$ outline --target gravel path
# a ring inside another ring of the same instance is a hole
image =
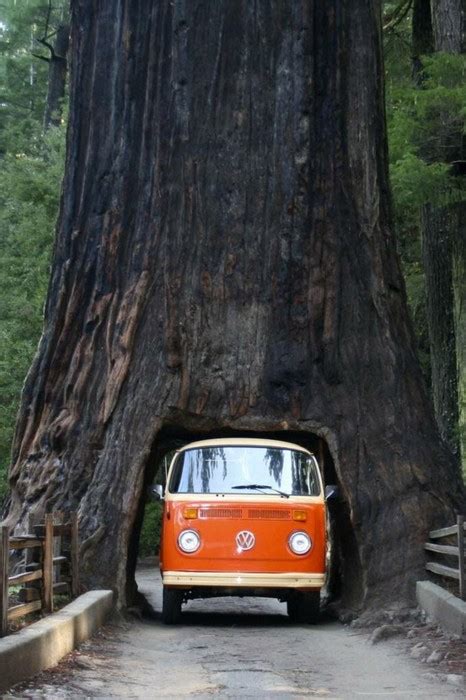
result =
[[[58,698],[106,697],[239,698],[430,698],[464,698],[464,689],[456,686],[461,676],[433,672],[432,667],[410,657],[410,651],[416,639],[396,638],[373,645],[366,633],[343,626],[336,622],[326,622],[314,627],[291,624],[286,616],[285,605],[272,600],[250,599],[217,599],[190,602],[184,609],[182,625],[174,627],[163,626],[158,619],[108,626],[96,637],[70,656],[54,670],[43,673],[31,683],[22,686],[3,697]],[[162,594],[157,570],[144,568],[138,576],[139,586],[159,612]]]

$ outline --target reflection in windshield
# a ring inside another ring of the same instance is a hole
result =
[[[281,484],[281,481],[284,464],[284,454],[283,450],[277,449],[266,449],[264,459],[268,461],[269,467],[269,472],[272,477],[276,480],[276,483]],[[293,454],[299,454],[297,453],[290,453]]]
[[[255,447],[251,446],[220,446],[211,448],[190,449],[180,453],[177,459],[170,484],[170,491],[181,493],[239,493],[234,487],[243,484],[267,484],[271,490],[275,489],[291,495],[319,495],[320,488],[315,459],[306,453],[291,449]],[[242,494],[258,492],[248,488],[240,490]]]

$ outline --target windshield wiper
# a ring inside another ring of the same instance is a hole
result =
[[[233,486],[230,488],[237,489],[248,489],[257,490],[263,492],[263,489],[267,489],[275,492],[281,496],[289,499],[289,494],[274,488],[269,485],[253,484],[246,484]]]

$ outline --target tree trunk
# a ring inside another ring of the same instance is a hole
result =
[[[423,68],[422,61],[422,56],[432,53],[434,48],[430,0],[414,0],[412,10],[412,67],[413,79],[416,84],[422,85],[422,72]]]
[[[52,125],[58,126],[61,122],[63,109],[63,102],[65,95],[67,72],[67,56],[69,44],[69,36],[70,28],[68,24],[62,24],[58,26],[54,46],[48,61],[49,65],[47,94],[44,115],[44,128],[47,129]]]
[[[414,0],[412,12],[412,41],[413,55],[420,56],[432,53],[434,49],[432,22],[430,0]]]
[[[144,484],[152,477],[157,457],[178,439],[249,432],[308,442],[319,435],[330,450],[325,469],[326,481],[339,480],[344,498],[339,510],[343,603],[358,608],[413,597],[413,582],[424,570],[423,542],[430,526],[452,524],[456,508],[464,504],[462,487],[450,455],[438,438],[415,354],[402,276],[391,232],[382,82],[381,31],[377,3],[340,0],[317,2],[200,0],[147,3],[138,0],[92,3],[73,1],[71,105],[66,172],[43,337],[26,383],[14,444],[9,522],[22,522],[29,510],[79,505],[84,582],[88,585],[114,587],[122,605],[133,577]]]
[[[461,296],[463,286],[458,281],[458,275],[453,274],[464,257],[464,202],[439,208],[425,206],[422,215],[423,260],[426,278],[427,309],[432,373],[431,382],[436,417],[441,435],[450,446],[459,465],[461,460],[460,418],[463,414],[458,387],[458,370],[460,378],[464,351],[458,352],[459,344],[457,334],[461,334],[461,304],[458,300]],[[435,52],[460,53],[462,46],[462,0],[432,0],[432,18],[434,33]],[[463,158],[464,125],[461,119],[455,124],[450,123],[446,128],[439,128],[438,139],[444,151],[443,160],[449,162]]]
[[[462,42],[462,0],[431,0],[432,21],[433,25],[435,51],[449,53],[460,53]]]
[[[453,251],[453,284],[455,307],[454,321],[455,327],[458,391],[459,435],[460,449],[462,460],[463,474],[466,475],[466,200],[455,205],[456,228],[452,247]]]
[[[436,417],[441,436],[446,442],[460,465],[460,453],[458,427],[459,418],[455,323],[455,305],[453,279],[453,264],[452,243],[459,231],[458,209],[452,206],[437,208],[425,204],[422,214],[422,242],[423,258],[426,280],[427,312],[430,346],[432,392]]]

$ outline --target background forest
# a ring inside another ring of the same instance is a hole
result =
[[[464,124],[466,113],[466,60],[461,45],[443,45],[429,0],[409,0],[384,3],[384,25],[386,84],[386,104],[394,220],[422,367],[432,396],[441,433],[459,460],[466,454],[465,414],[466,406],[465,227],[466,192],[465,187],[466,143]],[[36,0],[4,0],[0,9],[0,271],[0,502],[6,491],[6,472],[21,388],[39,340],[63,170],[66,124],[66,96],[67,6]]]

